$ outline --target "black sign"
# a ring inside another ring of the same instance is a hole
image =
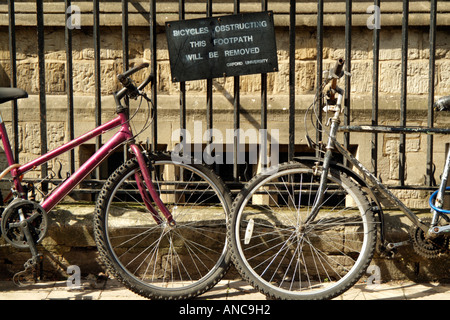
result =
[[[172,77],[173,82],[252,74],[278,71],[278,66],[273,17],[273,12],[264,12],[250,13],[209,18],[167,22],[166,29]]]

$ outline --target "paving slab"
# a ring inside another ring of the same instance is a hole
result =
[[[41,282],[20,288],[11,281],[0,281],[0,300],[137,300],[148,300],[129,290],[117,281],[112,279],[108,279],[100,282],[85,282],[78,288],[74,288],[67,285],[66,281],[51,281]],[[349,290],[333,300],[450,300],[450,283],[416,283],[408,281],[393,281],[387,283],[372,285],[368,285],[364,283],[359,283]],[[222,280],[212,289],[195,299],[199,301],[217,301],[266,300],[265,296],[257,291],[243,280]]]

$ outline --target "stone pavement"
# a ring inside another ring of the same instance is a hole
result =
[[[121,284],[114,280],[109,279],[101,282],[89,281],[83,282],[80,289],[70,289],[67,285],[65,281],[53,281],[40,282],[24,287],[18,287],[11,281],[0,281],[0,300],[147,300],[125,288]],[[357,284],[351,289],[334,300],[450,300],[450,284],[428,283],[418,283],[403,281],[396,281],[382,284],[372,287],[368,286],[364,283]],[[224,300],[228,301],[249,300],[266,300],[265,296],[257,292],[250,286],[243,281],[235,280],[223,280],[217,284],[214,288],[197,298],[196,300]]]

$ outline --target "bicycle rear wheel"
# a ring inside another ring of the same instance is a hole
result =
[[[319,213],[314,220],[306,222],[316,197],[320,179],[320,170],[316,173],[298,163],[287,163],[279,166],[277,172],[271,175],[259,175],[252,179],[243,189],[233,204],[228,232],[233,261],[242,277],[257,289],[271,298],[282,299],[330,299],[342,293],[358,281],[369,265],[375,248],[376,238],[376,224],[367,199],[359,187],[348,178],[344,173],[331,170],[328,179],[328,184]]]
[[[153,165],[152,180],[162,200],[173,216],[177,226],[172,227],[166,222],[158,224],[143,202],[136,183],[135,176],[140,170],[136,160],[130,160],[117,169],[106,182],[98,198],[95,216],[95,236],[101,259],[110,273],[132,291],[151,299],[176,299],[189,298],[199,295],[214,286],[228,270],[231,260],[226,241],[226,229],[231,199],[223,182],[209,169],[202,165],[173,162],[169,154],[157,154],[149,156]],[[158,207],[153,204],[158,212]],[[164,216],[160,215],[165,222]]]

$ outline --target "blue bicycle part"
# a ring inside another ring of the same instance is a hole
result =
[[[429,203],[430,207],[434,210],[440,213],[450,214],[450,210],[447,210],[440,208],[435,207],[433,203],[434,203],[434,199],[436,196],[439,190],[437,190],[430,196]],[[447,187],[446,190],[450,190],[450,187]]]

